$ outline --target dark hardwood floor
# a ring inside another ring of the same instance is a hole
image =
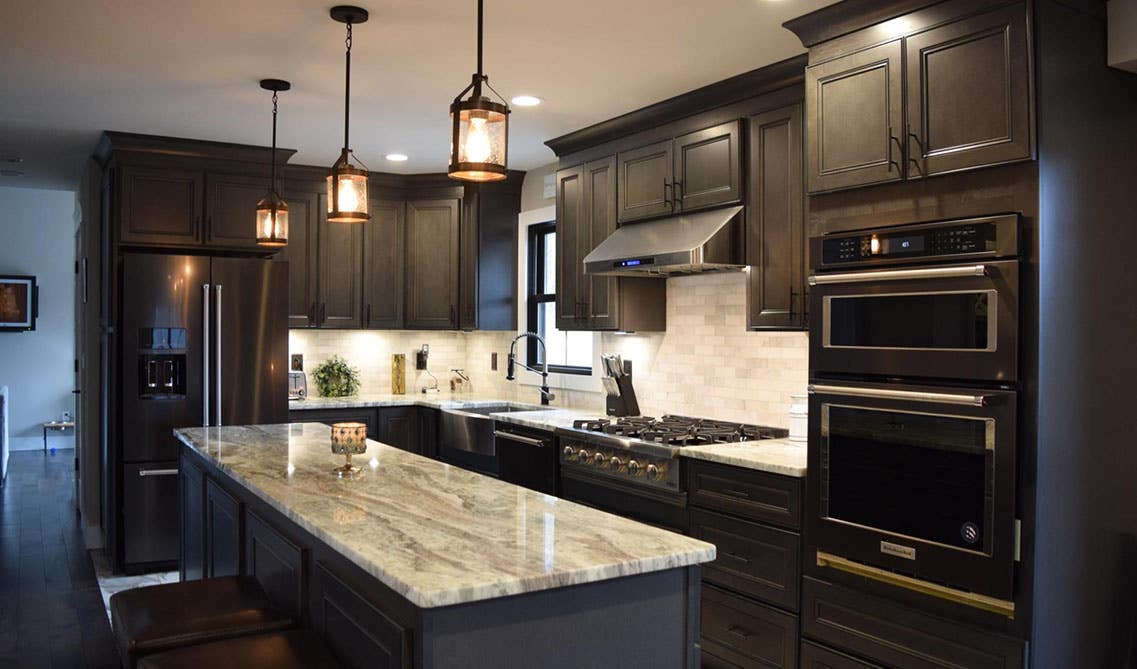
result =
[[[74,504],[74,450],[61,450],[50,456],[38,451],[11,452],[7,481],[0,490],[0,668],[28,667],[57,669],[75,667],[118,667],[118,660],[92,562],[84,546],[79,517]]]

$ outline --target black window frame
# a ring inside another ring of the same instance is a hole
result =
[[[539,319],[538,312],[540,305],[556,301],[556,293],[545,293],[545,283],[546,269],[545,265],[547,245],[545,241],[550,233],[556,234],[556,221],[548,221],[528,226],[528,238],[527,243],[528,255],[527,306],[527,332],[538,332]],[[592,374],[591,366],[586,367],[550,364],[547,369],[551,373],[568,374],[588,376]],[[527,338],[527,360],[530,367],[539,367],[541,363],[537,341],[532,338]]]

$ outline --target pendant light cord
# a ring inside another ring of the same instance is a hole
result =
[[[278,101],[278,93],[274,89],[272,97],[273,108],[272,115],[272,142],[271,165],[271,182],[274,193],[279,193],[276,177],[275,164],[276,151],[277,129]]]
[[[483,71],[483,0],[478,0],[477,23],[477,74],[479,78],[484,78]]]
[[[350,145],[349,142],[349,126],[350,84],[351,57],[352,39],[352,25],[349,21],[347,24],[347,33],[345,41],[346,51],[345,84],[345,108],[344,113],[345,119],[343,151],[346,151]]]

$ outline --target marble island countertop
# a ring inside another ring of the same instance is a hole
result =
[[[794,477],[802,477],[806,476],[807,454],[807,446],[805,442],[795,442],[787,438],[694,446],[680,448],[680,456],[710,461]]]
[[[330,452],[330,428],[316,423],[176,429],[176,437],[241,485],[420,608],[438,607],[688,566],[715,559],[713,545],[470,472],[369,440],[366,453],[353,460],[364,469],[358,480],[337,479],[331,471],[344,460]]]

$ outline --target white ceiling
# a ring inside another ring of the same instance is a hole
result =
[[[342,143],[344,29],[326,13],[334,2],[309,0],[4,0],[0,13],[0,169],[23,169],[25,177],[0,177],[0,186],[75,188],[83,161],[104,129],[254,144],[269,143],[270,94],[257,87],[261,77],[290,79],[294,89],[281,95],[278,144],[300,150],[292,162],[331,165]],[[545,100],[538,108],[516,108],[511,118],[510,167],[530,170],[555,159],[543,141],[683,92],[803,52],[800,42],[780,23],[833,2],[819,0],[486,0],[486,70],[494,87],[507,98],[527,92]],[[475,0],[361,0],[372,20],[354,28],[351,148],[372,170],[413,173],[445,170],[448,145],[448,103],[468,82],[475,65]],[[392,164],[382,157],[391,151],[409,154],[409,162]],[[10,154],[25,159],[19,166],[1,162]]]

